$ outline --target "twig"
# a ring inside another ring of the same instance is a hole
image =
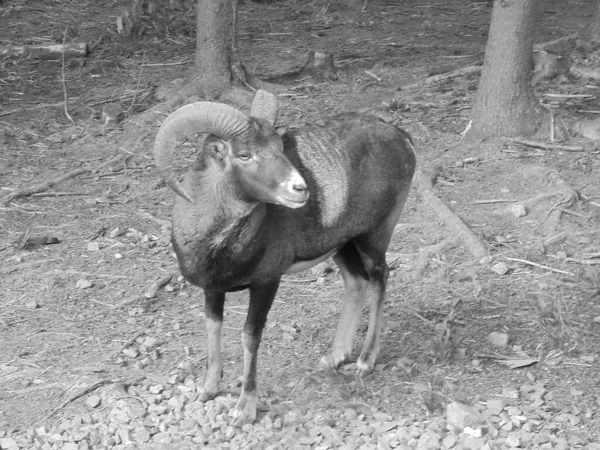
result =
[[[555,139],[555,120],[554,113],[552,110],[550,113],[550,142],[552,142],[553,143]]]
[[[587,99],[591,99],[595,98],[595,96],[588,94],[564,94],[548,93],[544,93],[543,96],[553,98],[568,98]]]
[[[554,150],[575,152],[579,152],[586,151],[587,148],[579,146],[567,146],[555,144],[547,144],[539,142],[519,139],[512,138],[514,139],[509,139],[514,143],[536,148],[544,149],[549,150]]]
[[[134,105],[139,86],[141,81],[143,70],[143,63],[140,67],[140,71],[133,98],[129,107],[125,112],[125,116],[128,116]],[[145,58],[146,52],[144,52],[142,56],[142,63]]]
[[[89,195],[89,193],[67,192],[54,192],[50,193],[35,193],[30,196],[35,197],[51,197],[70,196],[80,196]]]
[[[518,201],[514,199],[490,199],[488,200],[477,200],[473,201],[473,204],[484,204],[503,203],[512,203]]]
[[[372,72],[366,70],[363,72],[368,75],[374,79],[378,82],[381,82],[383,79]]]
[[[564,271],[559,269],[557,269],[530,261],[517,258],[513,258],[508,257],[504,258],[510,261],[517,262],[524,264],[536,267],[553,272],[570,276],[574,277],[576,275],[571,272]]]
[[[10,193],[0,200],[0,204],[5,206],[14,200],[21,197],[26,197],[49,190],[54,186],[62,182],[80,175],[91,172],[95,172],[104,166],[109,165],[122,159],[122,155],[117,155],[116,157],[100,165],[96,169],[84,168],[76,169],[52,180],[42,183],[30,188]]]
[[[63,48],[61,52],[61,60],[62,62],[61,67],[62,79],[62,83],[64,98],[64,111],[66,116],[73,125],[75,124],[74,120],[70,115],[68,111],[68,98],[66,86],[65,75],[65,51],[64,47],[66,39],[68,29],[68,25],[67,25],[64,32],[63,39]]]
[[[111,384],[122,383],[126,386],[130,386],[134,384],[138,383],[143,380],[145,376],[139,377],[129,382],[123,382],[119,380],[101,380],[96,382],[89,386],[71,394],[66,400],[48,414],[40,423],[46,422],[49,419],[60,410],[62,409],[70,403],[87,394],[106,384]]]

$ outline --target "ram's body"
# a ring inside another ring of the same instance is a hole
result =
[[[280,138],[273,128],[274,114],[253,111],[252,118],[224,105],[206,103],[186,106],[168,118],[157,135],[155,150],[158,165],[169,184],[178,194],[173,216],[173,244],[183,277],[205,290],[208,365],[202,398],[209,399],[217,395],[223,367],[220,352],[220,333],[226,292],[249,288],[250,302],[242,339],[244,350],[244,380],[242,394],[237,406],[238,425],[255,420],[257,399],[256,380],[257,351],[263,328],[282,275],[306,269],[332,255],[339,268],[345,284],[346,300],[331,351],[321,359],[324,366],[335,368],[349,358],[364,299],[371,302],[371,315],[366,338],[357,366],[360,376],[372,370],[379,351],[382,308],[388,272],[385,253],[408,194],[415,167],[415,159],[411,140],[407,133],[370,116],[355,114],[339,115],[322,126],[308,127],[296,133],[286,133]],[[211,132],[198,158],[179,184],[172,168],[172,153],[176,141],[193,130]]]
[[[173,243],[182,274],[193,283],[204,288],[228,292],[245,288],[253,283],[309,268],[311,261],[322,259],[354,238],[378,227],[396,207],[399,195],[408,187],[412,174],[409,168],[414,167],[414,156],[405,149],[410,148],[410,139],[407,134],[369,115],[340,115],[323,127],[303,130],[296,135],[287,132],[283,137],[285,154],[304,178],[311,194],[306,205],[297,209],[266,203],[257,204],[249,214],[236,218],[225,226],[217,221],[204,233],[198,233],[199,220],[190,212],[190,204],[184,198],[178,197],[173,217]],[[214,204],[206,205],[215,216],[226,216],[220,212],[219,199],[215,198]],[[183,186],[187,188],[190,182],[184,179]]]

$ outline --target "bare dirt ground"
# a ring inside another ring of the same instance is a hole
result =
[[[265,405],[284,404],[300,412],[355,410],[369,418],[377,411],[395,418],[424,420],[445,414],[445,404],[455,401],[478,406],[498,397],[516,407],[532,407],[526,393],[541,387],[545,393],[535,408],[534,432],[549,427],[552,435],[567,438],[543,448],[592,448],[600,439],[600,296],[600,154],[593,149],[581,152],[533,149],[502,140],[471,145],[460,143],[478,83],[478,74],[405,89],[431,76],[482,61],[491,10],[486,2],[412,0],[361,4],[337,9],[326,2],[247,3],[240,6],[239,52],[248,69],[265,78],[301,65],[310,49],[333,52],[340,74],[338,81],[309,82],[281,97],[281,122],[293,127],[342,110],[366,110],[395,121],[415,138],[420,169],[434,162],[442,166],[434,192],[473,229],[493,258],[480,262],[426,204],[416,183],[388,253],[391,267],[382,354],[376,371],[362,382],[355,380],[351,364],[332,377],[315,371],[316,363],[332,339],[342,298],[341,282],[336,273],[309,272],[285,280],[270,315],[260,354],[259,373]],[[92,47],[88,58],[61,62],[30,59],[0,60],[0,197],[85,167],[91,169],[41,194],[20,198],[0,206],[0,438],[16,435],[32,427],[48,426],[93,409],[86,396],[65,403],[74,392],[103,380],[146,380],[167,385],[172,376],[183,371],[201,380],[204,368],[204,331],[201,292],[178,278],[176,262],[168,242],[168,223],[173,196],[155,173],[151,152],[154,135],[167,110],[154,96],[156,89],[192,70],[195,41],[193,15],[175,17],[166,30],[149,20],[143,34],[125,40],[116,33],[115,20],[123,5],[114,1],[13,1],[0,4],[0,45],[63,42],[87,42]],[[591,5],[583,1],[547,1],[535,40],[540,43],[582,30],[591,17]],[[537,91],[544,104],[567,113],[600,110],[598,86],[571,79],[540,84]],[[226,365],[223,387],[226,393],[239,393],[242,353],[239,336],[245,313],[245,293],[228,298],[223,342]],[[120,103],[126,114],[121,125],[103,127],[99,116],[104,103]],[[173,275],[151,300],[143,295],[152,282]],[[563,205],[565,183],[579,192],[575,202]],[[517,218],[510,210],[516,201],[527,204],[527,215]],[[509,338],[507,345],[494,345],[488,338],[492,331]],[[64,114],[63,71],[72,124]],[[48,245],[25,244],[28,238],[50,238]],[[525,367],[511,368],[524,358],[537,361]],[[551,97],[556,94],[586,94],[579,97]],[[563,144],[579,145],[575,137]]]

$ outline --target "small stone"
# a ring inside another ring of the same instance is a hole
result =
[[[485,445],[485,441],[484,438],[476,438],[469,436],[468,436],[464,439],[463,444],[463,448],[466,450],[482,450],[483,446]]]
[[[139,355],[139,351],[136,349],[131,348],[127,348],[122,350],[122,353],[130,358],[135,358]]]
[[[500,399],[493,399],[487,401],[487,409],[490,413],[494,415],[498,415],[503,411],[504,407],[504,402]]]
[[[520,446],[520,439],[519,432],[509,432],[505,442],[512,448],[515,448]]]
[[[149,392],[153,394],[159,394],[164,391],[164,386],[162,385],[153,385],[148,388]]]
[[[158,346],[160,342],[159,341],[158,339],[148,336],[143,340],[142,344],[146,349],[150,350]]]
[[[448,425],[461,431],[467,426],[475,427],[484,422],[483,416],[475,408],[458,402],[453,402],[447,405],[447,419]]]
[[[95,252],[100,250],[100,246],[98,242],[89,242],[87,245],[87,250],[91,252]]]
[[[506,347],[508,344],[509,339],[509,335],[506,333],[495,332],[491,332],[488,336],[487,338],[489,343],[497,347]]]
[[[518,399],[519,397],[519,393],[517,390],[506,388],[505,387],[502,391],[502,396],[505,398],[514,399]]]
[[[79,445],[77,443],[69,442],[67,443],[66,443],[62,446],[62,450],[80,450],[79,447]]]
[[[499,275],[503,275],[507,273],[509,269],[509,268],[506,263],[502,262],[498,262],[491,267],[491,270],[495,273]]]
[[[19,447],[16,441],[12,438],[6,437],[2,437],[4,438],[0,438],[0,448],[4,450],[17,450],[20,448]]]
[[[86,405],[91,408],[96,408],[101,402],[101,397],[97,395],[91,395],[86,401]]]
[[[581,361],[587,363],[592,363],[596,362],[596,355],[581,355],[580,358]]]
[[[119,260],[123,258],[123,255],[119,253],[115,253],[114,258],[115,256],[115,259]]]
[[[522,204],[515,204],[510,207],[511,214],[517,218],[519,218],[523,217],[527,215],[527,211],[526,207]]]
[[[103,106],[101,120],[103,125],[116,125],[122,121],[124,117],[124,113],[122,108],[120,104],[116,103],[108,103]]]
[[[92,281],[85,279],[79,279],[76,283],[76,288],[79,289],[87,289],[93,287],[93,285],[94,285]]]
[[[448,435],[443,439],[442,444],[443,448],[445,449],[449,449],[453,447],[456,443],[457,441],[456,437],[455,437],[451,435]]]
[[[440,436],[436,433],[427,429],[418,439],[416,448],[420,450],[436,450],[440,448]]]
[[[571,395],[576,397],[581,396],[585,393],[584,392],[579,390],[573,389],[571,389],[570,392]]]

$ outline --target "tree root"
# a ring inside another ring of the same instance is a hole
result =
[[[2,198],[0,202],[3,206],[7,206],[9,203],[18,198],[31,196],[35,194],[47,191],[56,185],[74,177],[87,173],[95,173],[104,167],[121,161],[124,157],[124,155],[117,155],[117,156],[95,168],[80,168],[69,172],[56,178],[29,188],[11,193]]]
[[[440,170],[440,166],[434,166],[422,172],[419,178],[419,191],[426,203],[451,230],[456,236],[461,239],[471,253],[475,258],[480,259],[487,256],[488,252],[473,231],[440,199],[433,193],[433,185],[439,174]]]
[[[458,239],[456,236],[447,239],[437,244],[425,247],[420,249],[418,257],[412,276],[412,280],[418,280],[421,276],[427,266],[429,257],[434,254],[436,254],[450,248],[454,247],[458,243]]]
[[[426,86],[441,82],[455,78],[471,74],[479,74],[482,69],[482,65],[472,65],[464,67],[445,73],[441,74],[433,75],[417,83],[412,84],[401,87],[404,91],[409,89]]]

